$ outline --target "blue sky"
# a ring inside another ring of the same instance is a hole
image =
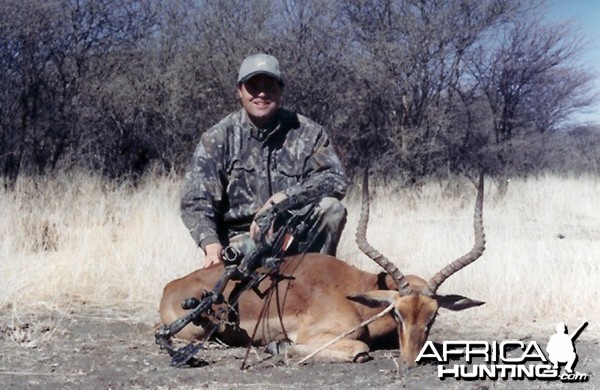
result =
[[[586,50],[580,60],[581,66],[597,75],[598,79],[594,84],[596,91],[600,94],[600,0],[545,0],[547,8],[547,16],[549,21],[566,21],[570,22],[576,31],[584,36],[586,40]],[[585,114],[578,115],[574,118],[579,121],[592,122],[600,124],[600,102],[598,102]]]

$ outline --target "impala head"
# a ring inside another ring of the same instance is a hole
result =
[[[465,255],[453,261],[433,276],[429,281],[413,275],[405,275],[391,262],[366,241],[366,232],[369,215],[368,172],[365,171],[363,183],[363,198],[360,221],[357,228],[356,241],[360,249],[386,271],[395,282],[398,287],[397,291],[375,291],[365,294],[353,296],[347,298],[371,307],[383,307],[394,303],[394,317],[397,323],[399,342],[401,353],[401,360],[409,367],[415,366],[415,359],[427,340],[430,329],[434,322],[439,308],[441,307],[452,310],[462,310],[472,307],[481,305],[485,302],[473,300],[459,295],[438,295],[437,290],[446,279],[479,258],[485,249],[485,240],[482,217],[483,193],[483,175],[480,174],[474,216],[475,243],[472,249]]]

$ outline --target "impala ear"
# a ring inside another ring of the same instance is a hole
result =
[[[386,290],[382,291],[373,291],[362,294],[347,296],[346,298],[353,301],[364,305],[371,308],[384,307],[388,306],[394,302],[400,295],[398,291],[390,290]]]
[[[452,295],[440,295],[436,296],[439,306],[447,309],[455,311],[459,311],[467,309],[474,307],[483,305],[486,302],[471,299],[465,296],[450,294]]]

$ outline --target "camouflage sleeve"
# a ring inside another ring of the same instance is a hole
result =
[[[300,194],[308,188],[317,185],[327,182],[332,186],[332,192],[322,195],[336,198],[341,200],[345,196],[348,183],[345,173],[340,160],[335,151],[325,131],[321,130],[318,135],[312,153],[305,166],[304,177],[299,183],[285,190],[285,192],[288,196]]]
[[[219,242],[217,224],[221,213],[220,208],[222,203],[223,185],[220,176],[223,148],[215,131],[209,131],[204,134],[193,155],[184,179],[180,208],[182,219],[196,243],[204,250],[207,244]]]

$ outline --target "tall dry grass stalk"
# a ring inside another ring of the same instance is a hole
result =
[[[63,310],[83,304],[117,312],[136,320],[152,322],[157,320],[157,306],[163,286],[170,280],[188,273],[201,264],[202,253],[194,245],[179,216],[178,207],[180,180],[174,177],[149,178],[136,186],[111,184],[98,177],[82,174],[72,174],[44,180],[20,179],[14,191],[0,191],[0,310],[11,310],[16,315],[42,310]],[[551,334],[556,322],[563,321],[575,325],[585,319],[591,322],[586,333],[598,334],[596,327],[600,319],[600,282],[600,179],[593,177],[565,178],[545,176],[534,179],[516,179],[511,181],[507,195],[499,199],[494,185],[487,182],[484,206],[484,221],[488,246],[482,258],[448,280],[440,289],[440,293],[456,293],[487,301],[486,305],[466,312],[442,315],[438,321],[454,327],[460,323],[508,333],[535,331],[536,326]],[[475,187],[466,181],[457,179],[449,183],[428,182],[419,192],[408,192],[392,184],[372,183],[371,219],[368,236],[371,243],[396,263],[403,271],[427,277],[470,249],[473,240],[472,221]],[[338,253],[339,257],[364,269],[378,271],[377,267],[358,251],[353,241],[359,210],[359,190],[352,188],[346,201],[349,211],[349,219]]]

